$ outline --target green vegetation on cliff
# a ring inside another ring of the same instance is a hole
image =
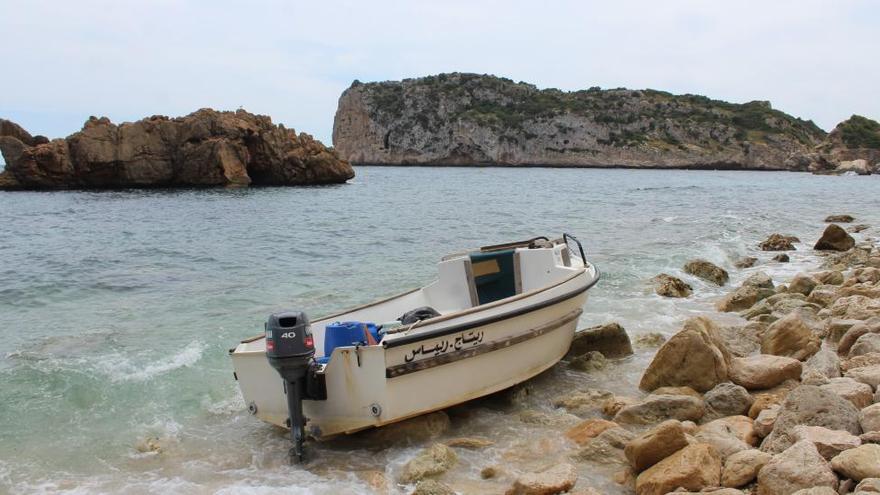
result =
[[[842,140],[848,148],[852,149],[859,148],[880,149],[880,123],[870,119],[854,114],[851,118],[839,124],[836,129],[840,134]]]

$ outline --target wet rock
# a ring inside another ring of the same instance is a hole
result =
[[[692,293],[692,287],[678,278],[664,273],[662,273],[651,279],[654,285],[654,289],[657,294],[661,296],[675,298],[682,298],[690,296]]]
[[[482,479],[490,479],[496,477],[498,474],[498,468],[495,466],[488,466],[480,470],[480,475]]]
[[[706,408],[706,417],[711,418],[718,418],[724,416],[733,416],[746,414],[753,402],[753,398],[744,387],[729,382],[725,382],[718,385],[706,393],[703,398]]]
[[[602,403],[601,409],[603,414],[609,417],[615,416],[619,411],[625,407],[636,404],[640,400],[630,397],[618,396],[614,396],[607,399]]]
[[[408,484],[416,482],[428,477],[439,475],[447,471],[457,463],[457,456],[453,450],[445,445],[437,443],[422,451],[405,465],[400,477],[400,482],[404,484]]]
[[[720,267],[706,260],[700,259],[689,260],[682,269],[687,273],[720,286],[724,285],[728,281],[729,277],[728,273]]]
[[[839,215],[831,215],[825,218],[825,223],[849,223],[853,222],[855,218],[850,215],[846,214],[841,214]]]
[[[568,411],[574,414],[588,414],[603,408],[605,401],[614,397],[612,393],[604,390],[592,389],[586,389],[573,392],[557,398],[552,401],[553,406],[559,408],[564,408]]]
[[[870,386],[856,381],[851,378],[843,377],[839,378],[830,379],[828,384],[820,386],[821,389],[832,392],[841,397],[849,401],[858,409],[860,409],[872,403],[872,390]]]
[[[825,230],[820,238],[815,245],[814,249],[819,250],[846,251],[853,248],[855,244],[854,238],[847,233],[843,228],[835,224],[830,224]]]
[[[841,363],[836,353],[828,349],[821,349],[803,364],[803,371],[814,370],[828,378],[836,378],[841,376]]]
[[[802,441],[794,444],[775,456],[761,468],[757,476],[758,484],[757,495],[790,495],[802,489],[826,486],[836,490],[839,481],[831,468],[812,443],[807,441]]]
[[[759,471],[772,457],[771,455],[756,449],[750,449],[738,452],[731,455],[726,459],[722,470],[721,481],[721,486],[735,488],[744,486],[755,480]]]
[[[863,431],[866,432],[880,432],[880,403],[876,403],[862,409],[859,413],[859,422]]]
[[[726,352],[722,347],[717,326],[710,319],[702,317],[688,319],[681,330],[661,346],[643,375],[639,387],[650,391],[662,386],[689,386],[695,390],[704,392],[727,379],[727,359]]]
[[[853,233],[858,233],[868,229],[870,226],[866,224],[858,224],[853,226],[848,229],[848,232]]]
[[[784,251],[795,250],[793,243],[800,240],[793,236],[785,236],[775,233],[770,235],[767,239],[760,244],[760,249],[764,251]]]
[[[809,296],[810,292],[820,283],[811,276],[802,273],[795,276],[791,281],[789,285],[789,292],[804,294],[804,296]]]
[[[624,357],[633,354],[632,346],[628,335],[623,327],[615,322],[579,330],[574,337],[567,356],[579,356],[591,351],[598,351],[608,358],[615,358]]]
[[[849,351],[848,355],[850,358],[863,355],[880,352],[880,334],[876,333],[866,333],[858,338]]]
[[[775,404],[762,410],[755,419],[753,425],[756,434],[761,438],[768,436],[772,431],[779,414],[781,407],[779,404]]]
[[[845,376],[853,379],[859,382],[869,385],[872,389],[877,390],[880,385],[880,365],[875,365],[871,366],[865,366],[846,371]],[[879,353],[874,352],[873,355],[878,355]]]
[[[850,402],[831,391],[814,386],[803,385],[796,388],[789,393],[780,410],[772,432],[767,437],[760,448],[764,451],[774,453],[782,452],[794,443],[793,430],[797,425],[820,426],[834,430],[843,430],[856,435],[861,431],[858,422],[858,409]]]
[[[688,446],[678,451],[639,474],[636,483],[636,495],[664,495],[678,488],[697,491],[707,487],[719,486],[721,474],[721,460],[714,448],[709,445],[696,443]]]
[[[701,426],[694,436],[697,441],[711,445],[716,449],[722,460],[737,452],[753,448],[757,442],[757,436],[754,432],[751,419],[745,416],[733,416],[712,421]]]
[[[411,495],[456,495],[456,492],[452,488],[445,484],[434,480],[429,479],[425,480],[419,481]]]
[[[758,259],[754,257],[743,257],[739,259],[734,263],[736,268],[743,269],[753,267],[757,263]]]
[[[697,421],[703,416],[705,412],[702,400],[687,395],[649,395],[637,403],[624,407],[614,416],[614,421],[618,423],[633,424],[651,424],[670,419],[676,419],[680,421],[690,420]]]
[[[867,444],[855,448],[844,451],[832,459],[831,464],[833,469],[844,477],[859,481],[868,478],[880,478],[880,445],[874,444]]]
[[[393,444],[398,445],[419,443],[437,438],[449,430],[451,422],[448,415],[443,410],[420,416],[362,433],[373,444]]]
[[[805,360],[814,354],[819,350],[820,340],[813,332],[799,312],[792,312],[770,325],[762,340],[761,353],[790,357],[800,360]]]
[[[577,416],[566,412],[560,412],[550,413],[529,409],[519,412],[518,417],[522,423],[556,427],[563,427],[572,425],[576,423],[581,419]]]
[[[506,492],[506,495],[552,495],[566,492],[573,488],[578,479],[577,470],[572,464],[566,463],[562,463],[553,466],[546,470],[540,472],[523,474],[516,479],[511,489]]]
[[[599,418],[592,418],[581,422],[567,431],[564,435],[579,445],[583,445],[606,430],[620,426],[617,423]]]
[[[802,371],[802,363],[796,359],[783,356],[777,356],[765,354],[732,359],[730,367],[730,379],[735,383],[750,390],[768,389],[778,385],[789,379],[799,379]]]
[[[588,441],[582,448],[572,455],[572,458],[582,462],[587,461],[599,464],[622,464],[627,462],[623,450],[628,443],[632,440],[634,434],[620,427],[616,427],[607,429]]]
[[[369,471],[361,471],[357,473],[357,476],[369,486],[373,493],[382,494],[388,494],[390,483],[384,472],[375,470],[371,470]]]
[[[774,288],[774,284],[771,277],[765,272],[760,271],[751,275],[742,282],[741,286],[751,286],[757,288],[772,289]]]
[[[484,438],[470,437],[459,437],[446,441],[445,443],[448,447],[469,449],[470,450],[476,450],[485,448],[494,445],[493,441]]]
[[[590,351],[585,354],[570,359],[569,366],[572,369],[585,372],[597,371],[605,368],[607,364],[607,360],[601,352],[595,351]]]
[[[808,441],[814,444],[819,452],[826,460],[830,460],[841,452],[845,450],[857,447],[862,444],[860,438],[844,430],[831,430],[823,427],[799,425],[793,429],[793,438],[796,442],[804,440]]]
[[[716,304],[716,309],[721,312],[732,312],[746,310],[756,304],[762,298],[760,289],[755,286],[744,285],[723,296]]]
[[[662,345],[667,339],[664,335],[658,332],[651,332],[636,336],[634,340],[636,346],[643,347],[658,347]]]
[[[676,420],[668,420],[641,435],[634,438],[625,446],[624,453],[631,466],[639,473],[688,445],[688,443],[682,423]]]
[[[771,259],[774,261],[781,263],[786,263],[790,262],[790,256],[784,253],[781,253],[776,255]]]

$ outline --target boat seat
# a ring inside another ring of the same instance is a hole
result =
[[[519,287],[519,274],[515,249],[472,253],[469,256],[479,304],[485,304],[516,295]]]

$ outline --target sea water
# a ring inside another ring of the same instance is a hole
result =
[[[0,493],[370,493],[364,475],[377,470],[391,480],[391,493],[409,493],[394,483],[402,465],[425,444],[372,448],[347,438],[310,446],[313,461],[303,467],[286,464],[287,434],[248,415],[236,385],[227,351],[241,339],[260,333],[267,313],[293,307],[317,316],[425,284],[435,276],[435,263],[445,254],[482,245],[569,232],[581,238],[589,260],[601,268],[603,279],[592,289],[580,327],[618,320],[633,336],[649,332],[672,335],[688,316],[706,314],[735,323],[735,315],[713,315],[712,302],[726,290],[682,274],[685,261],[701,256],[730,270],[733,285],[760,269],[780,281],[819,262],[809,247],[822,231],[826,214],[850,213],[861,223],[880,226],[880,180],[876,177],[828,177],[798,173],[568,169],[358,167],[356,178],[346,184],[327,187],[79,192],[0,192]],[[455,414],[447,436],[480,436],[496,443],[485,450],[461,452],[459,464],[445,479],[462,491],[501,491],[518,472],[533,469],[567,447],[559,427],[522,423],[516,409],[489,407],[478,402],[465,414]],[[654,350],[638,348],[636,355],[593,373],[573,372],[561,365],[533,380],[523,406],[554,414],[550,399],[575,388],[595,387],[631,395]],[[774,231],[802,238],[788,265],[769,261],[773,253],[758,252],[757,243]],[[649,279],[661,272],[683,277],[694,286],[694,297],[668,300],[653,294]],[[610,471],[582,463],[582,483],[615,493]],[[479,470],[490,465],[505,466],[499,482],[480,481]],[[748,254],[761,258],[756,268],[734,270],[733,261]],[[875,235],[874,227],[857,236]]]

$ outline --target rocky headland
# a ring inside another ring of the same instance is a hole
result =
[[[233,112],[202,109],[183,117],[154,116],[131,123],[113,124],[109,119],[91,117],[79,131],[63,139],[50,140],[41,136],[33,136],[15,123],[0,118],[0,150],[6,163],[5,171],[0,174],[0,189],[12,190],[77,189],[275,185],[301,185],[341,183],[355,176],[352,167],[335,152],[310,136],[272,123],[270,118],[240,110]]]
[[[645,332],[631,339],[622,325],[611,323],[579,331],[566,358],[548,372],[491,400],[505,404],[491,406],[519,419],[521,442],[500,451],[501,463],[487,461],[479,452],[498,452],[493,437],[461,436],[480,419],[464,405],[365,433],[366,445],[391,444],[422,445],[396,469],[358,474],[374,493],[450,494],[469,493],[528,495],[567,493],[589,495],[617,493],[643,495],[710,493],[718,495],[815,495],[880,493],[880,251],[864,225],[846,226],[856,219],[848,215],[833,215],[808,244],[792,236],[773,234],[754,248],[756,255],[734,263],[742,281],[716,302],[716,312],[688,318],[673,336]],[[681,268],[686,281],[665,273],[647,281],[661,297],[690,298],[697,291],[730,284],[731,273],[698,257]],[[786,280],[774,280],[762,267],[781,266],[777,254],[797,251],[815,258],[815,268]],[[639,386],[622,392],[618,385],[635,367]],[[548,397],[541,387],[555,389]]]
[[[872,131],[869,118],[855,117],[842,124],[844,131],[828,134],[812,123],[773,109],[766,100],[735,104],[696,95],[675,95],[658,90],[598,89],[567,92],[554,89],[540,90],[533,85],[487,75],[452,73],[413,79],[372,83],[355,82],[341,95],[334,123],[333,143],[342,157],[356,164],[397,165],[486,165],[783,170],[833,172],[841,162],[865,159],[865,172],[873,172],[879,164],[880,126]],[[877,139],[846,140],[846,128],[857,127],[858,136],[876,135]]]

